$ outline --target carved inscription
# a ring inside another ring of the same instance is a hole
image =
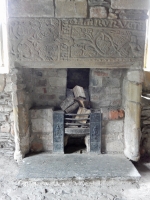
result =
[[[121,20],[93,19],[47,19],[37,19],[11,19],[10,28],[10,55],[13,60],[22,61],[50,61],[53,63],[61,61],[86,61],[93,59],[93,61],[104,62],[121,62],[134,61],[136,58],[142,60],[144,55],[145,35],[145,23],[141,21]]]

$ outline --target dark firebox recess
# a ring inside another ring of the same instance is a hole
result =
[[[86,89],[90,88],[89,87],[89,71],[91,70],[86,68],[82,69],[77,69],[79,68],[75,69],[74,68],[72,69],[68,69],[67,76],[67,87],[68,89],[72,89],[77,85],[78,85]]]

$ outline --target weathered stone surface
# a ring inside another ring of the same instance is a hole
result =
[[[117,19],[119,17],[114,13],[109,13],[108,15],[108,19]]]
[[[7,105],[0,105],[0,112],[11,112],[12,111],[12,107],[11,107]]]
[[[142,88],[142,84],[136,84],[132,82],[128,82],[126,85],[125,94],[125,96],[128,101],[139,102],[140,102],[141,98]]]
[[[57,19],[41,19],[38,18],[34,19],[22,19],[18,20],[14,19],[10,20],[10,55],[12,62],[15,61],[23,66],[29,68],[29,67],[36,68],[34,67],[55,68],[84,67],[89,68],[93,67],[98,68],[104,68],[109,67],[114,68],[118,67],[122,68],[123,67],[127,68],[137,62],[143,61],[145,38],[145,22],[141,21],[121,20],[95,19],[63,19],[65,20]],[[80,40],[83,41],[81,46]],[[22,32],[17,31],[22,29]],[[103,39],[103,36],[108,39]],[[40,27],[43,27],[41,31]]]
[[[79,18],[81,17],[86,18],[87,16],[87,0],[68,0],[70,1],[66,0],[55,0],[56,9],[55,12],[55,16],[59,18],[69,18],[74,17]]]
[[[150,4],[149,0],[141,0],[143,1],[139,0],[111,0],[111,7],[115,9],[133,9],[144,10],[148,10],[150,5],[149,2]]]
[[[53,109],[51,108],[47,108],[43,109],[34,109],[30,110],[31,124],[31,136],[30,140],[31,146],[30,148],[32,152],[48,151],[52,151],[53,147]]]
[[[143,11],[139,10],[141,11],[137,10],[123,10],[119,13],[119,17],[120,19],[124,19],[139,20],[146,20],[148,18],[147,14]]]
[[[101,6],[97,7],[99,6],[95,7],[91,7],[90,10],[90,17],[93,18],[101,18],[102,19],[103,18],[107,18],[107,11],[105,7],[99,7]]]
[[[105,0],[107,1],[103,0],[88,0],[89,5],[92,6],[99,6],[110,7],[110,0]]]
[[[18,0],[8,0],[8,13],[9,17],[54,17],[54,9],[53,0],[45,0],[43,4],[43,1],[41,0],[31,0],[33,1],[25,0],[22,1]]]
[[[102,152],[107,153],[122,153],[124,148],[124,146],[123,133],[113,133],[111,134],[103,134],[102,137]]]
[[[144,79],[144,72],[142,71],[128,71],[127,73],[127,77],[129,81],[139,83],[143,83]]]
[[[5,75],[0,74],[0,92],[3,92],[5,85]]]
[[[5,133],[9,133],[10,131],[10,124],[6,122],[7,123],[2,124],[1,128],[1,132]]]
[[[118,120],[114,121],[108,121],[108,122],[105,127],[103,131],[104,134],[108,134],[121,133],[123,132],[124,125],[124,121],[122,120]]]
[[[52,130],[52,124],[51,123],[44,119],[33,119],[31,120],[32,124],[32,131],[35,132],[51,132]]]
[[[6,120],[6,116],[4,114],[0,113],[0,122],[4,122]]]
[[[7,94],[7,92],[12,92],[12,83],[7,83],[4,90]]]
[[[66,87],[66,78],[58,77],[50,77],[49,79],[49,83],[51,86],[60,87]]]
[[[125,110],[126,110],[124,124],[124,139],[125,145],[124,154],[130,159],[134,161],[138,161],[140,157],[139,148],[140,141],[141,137],[141,133],[140,131],[141,127],[140,126],[140,122],[141,108],[140,103],[128,102],[127,100]]]

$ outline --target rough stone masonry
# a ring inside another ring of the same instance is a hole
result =
[[[106,137],[110,141],[102,148],[107,152],[120,151],[122,151],[125,144],[125,155],[131,159],[139,160],[140,124],[140,99],[142,79],[142,72],[146,29],[145,22],[147,16],[148,0],[143,3],[139,0],[133,1],[125,0],[121,1],[117,0],[97,1],[93,0],[77,0],[73,1],[61,0],[51,1],[53,0],[39,1],[22,1],[8,0],[9,45],[10,73],[6,76],[1,74],[0,87],[0,121],[0,130],[1,152],[6,154],[14,151],[14,144],[12,139],[6,139],[11,138],[10,131],[15,137],[15,159],[23,158],[30,149],[30,131],[29,109],[34,105],[42,105],[57,106],[65,97],[65,89],[67,73],[67,68],[92,68],[90,74],[91,78],[90,87],[92,104],[94,109],[101,109],[104,117],[103,125],[104,141]],[[120,108],[125,110],[125,120],[108,120],[109,108],[116,109]],[[111,127],[120,127],[118,131],[116,128],[112,134]],[[122,68],[118,71],[111,68]],[[131,146],[135,144],[136,140],[136,145],[132,149]],[[129,136],[129,132],[135,133]],[[129,143],[133,140],[133,144]],[[95,68],[102,68],[98,70]],[[12,108],[14,112],[12,115]],[[65,68],[60,70],[59,68]]]

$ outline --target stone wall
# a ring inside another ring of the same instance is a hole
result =
[[[15,147],[14,140],[14,121],[12,103],[12,96],[11,94],[12,90],[12,86],[11,79],[9,75],[0,75],[0,154],[4,155],[5,156],[12,156],[14,152]]]
[[[12,72],[13,92],[12,91],[15,128],[16,154],[23,157],[29,150],[29,110],[32,105],[38,106],[41,105],[57,106],[63,99],[65,95],[65,86],[66,68],[101,68],[104,74],[98,73],[90,86],[92,97],[93,107],[98,108],[93,98],[99,98],[98,104],[103,107],[103,113],[108,114],[109,110],[105,109],[108,105],[114,109],[123,107],[128,115],[123,124],[123,119],[115,120],[108,120],[103,127],[110,132],[108,127],[112,125],[115,127],[118,123],[119,130],[111,133],[122,142],[122,130],[124,126],[124,132],[128,133],[127,125],[132,117],[132,111],[137,108],[136,116],[140,116],[140,104],[138,99],[132,98],[132,92],[135,88],[137,92],[134,97],[140,96],[141,80],[130,81],[131,76],[136,77],[136,71],[141,71],[143,64],[143,60],[146,28],[145,23],[147,16],[146,11],[148,3],[147,0],[140,4],[140,0],[123,0],[121,4],[119,0],[70,0],[46,0],[44,4],[42,0],[36,1],[24,1],[8,0],[9,28],[9,46],[10,68],[19,68],[18,72],[16,69]],[[113,72],[105,73],[106,68],[129,68],[134,71],[128,74],[123,88],[130,87],[129,94],[126,90],[122,91],[122,72],[118,74]],[[134,126],[130,129],[135,133],[132,135],[137,135],[139,131],[139,122],[138,117],[134,119]],[[100,95],[93,96],[96,85],[103,86],[98,93],[104,92],[106,96]],[[111,143],[108,149],[102,148],[107,152],[112,151],[111,145],[113,140],[109,135],[107,140]],[[128,96],[123,103],[120,98],[123,97],[124,91]],[[9,85],[6,84],[5,91],[0,93],[8,93]],[[5,121],[7,128],[10,123],[9,116]],[[46,69],[34,69],[37,68],[53,68],[50,72]],[[2,119],[5,114],[2,107]],[[111,83],[111,87],[107,87],[107,83]],[[120,143],[116,143],[116,150],[117,148]],[[92,70],[91,75],[97,70]],[[59,70],[52,70],[56,67]],[[64,71],[59,69],[64,67]],[[31,68],[27,70],[22,68]],[[59,90],[58,94],[55,89]],[[133,140],[127,136],[129,140]]]
[[[49,106],[54,107],[52,106],[59,107],[60,103],[65,99],[66,95],[67,74],[67,70],[65,69],[23,69],[23,76],[24,82],[26,86],[26,91],[28,91],[29,95],[30,98],[32,102],[32,106]]]

